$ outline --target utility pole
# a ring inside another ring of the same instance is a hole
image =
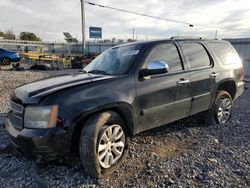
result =
[[[133,27],[133,36],[132,40],[134,41],[134,39],[135,31]]]
[[[86,44],[85,37],[85,0],[80,0],[81,4],[81,10],[82,24],[82,46],[83,50],[82,48],[83,54],[85,54],[85,48]]]
[[[216,30],[215,35],[215,39],[217,39],[218,31],[219,30]]]

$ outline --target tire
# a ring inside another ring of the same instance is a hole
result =
[[[232,114],[232,108],[233,102],[232,98],[228,92],[227,91],[219,90],[217,93],[214,103],[211,109],[203,113],[205,119],[207,123],[216,125],[216,124],[218,125],[227,123],[230,119]]]
[[[1,64],[2,66],[6,65],[10,65],[11,63],[11,59],[7,57],[6,57],[2,59]]]
[[[128,147],[128,138],[127,133],[125,129],[125,123],[116,112],[108,111],[107,112],[99,113],[94,115],[89,118],[83,127],[81,132],[79,148],[80,156],[82,164],[86,172],[91,176],[100,178],[112,173],[117,170],[120,165],[125,157],[127,153]]]

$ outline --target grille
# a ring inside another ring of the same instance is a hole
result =
[[[11,100],[10,107],[11,105],[11,110],[12,110],[18,113],[22,114],[23,112],[23,106],[12,101]]]
[[[9,115],[9,119],[13,126],[18,129],[22,129],[23,127],[23,121],[22,117],[20,117],[11,113]]]
[[[15,128],[19,129],[20,131],[23,127],[23,117],[24,107],[20,104],[16,103],[12,101],[10,103],[10,107],[9,120]]]

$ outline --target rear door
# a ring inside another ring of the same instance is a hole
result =
[[[191,110],[190,115],[207,110],[209,107],[212,100],[213,95],[213,90],[215,82],[215,77],[219,74],[214,70],[213,66],[214,64],[210,55],[208,51],[202,43],[196,42],[180,42],[180,45],[184,55],[185,59],[186,60],[189,67],[191,84],[190,83],[192,100],[191,106]]]
[[[174,43],[162,43],[156,45],[151,49],[146,58],[141,68],[141,69],[146,68],[148,63],[152,61],[165,61],[169,66],[169,71],[168,73],[151,76],[142,80],[138,79],[137,84],[137,97],[139,105],[140,115],[140,131],[146,130],[150,128],[156,127],[167,123],[187,116],[190,110],[191,106],[191,99],[189,78],[189,74],[184,71],[183,63],[180,58],[180,53],[177,47]]]

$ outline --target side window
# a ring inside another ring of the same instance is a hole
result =
[[[194,69],[208,67],[211,65],[211,62],[206,50],[205,49],[201,44],[197,43],[183,43],[182,48],[182,49],[188,60],[190,67],[190,69]]]
[[[208,45],[208,47],[213,50],[213,51],[221,62],[224,64],[232,64],[241,62],[241,61],[237,53],[233,47],[232,47],[230,43],[226,42],[210,42],[206,44]]]
[[[175,45],[173,44],[161,44],[156,46],[151,50],[151,51],[146,59],[145,64],[144,62],[143,68],[146,68],[148,63],[152,61],[165,61],[169,66],[169,72],[171,73],[183,70],[179,54],[177,49]]]

